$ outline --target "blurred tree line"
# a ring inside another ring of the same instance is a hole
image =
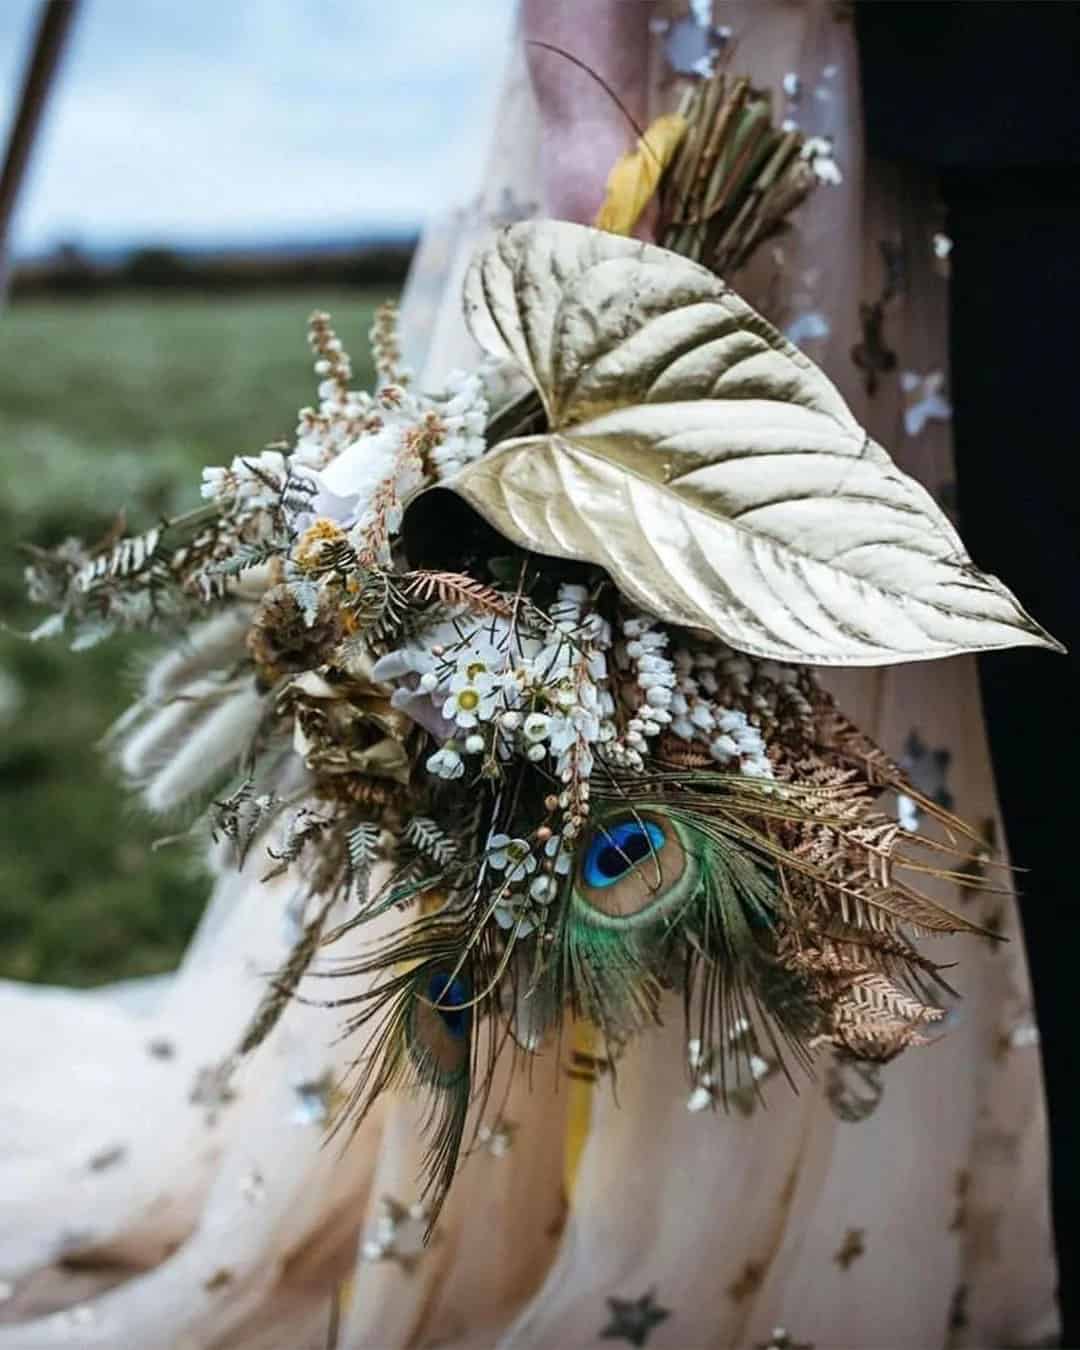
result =
[[[103,259],[86,252],[77,243],[63,243],[48,257],[18,265],[12,279],[11,296],[14,300],[54,296],[75,298],[145,290],[174,290],[215,293],[263,288],[357,287],[396,290],[403,284],[416,243],[414,236],[373,240],[353,247],[331,248],[316,252],[259,250],[197,253],[150,244],[116,259]]]

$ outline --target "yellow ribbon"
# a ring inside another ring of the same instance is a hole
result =
[[[682,141],[688,126],[687,120],[677,113],[661,115],[650,125],[634,150],[622,155],[612,168],[607,181],[605,199],[594,221],[596,227],[620,235],[630,235],[649,201],[656,192],[661,177]]]
[[[582,1077],[574,1076],[570,1080],[564,1151],[564,1187],[567,1203],[572,1204],[581,1159],[590,1128],[594,1082]],[[572,1057],[587,1060],[592,1057],[596,1034],[594,1026],[588,1021],[576,1021],[571,1032]]]

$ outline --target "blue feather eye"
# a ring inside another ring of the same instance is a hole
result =
[[[651,819],[635,820],[616,823],[598,830],[589,845],[583,867],[583,880],[591,887],[602,888],[614,885],[650,856],[654,856],[663,848],[666,838],[664,830],[659,823]]]
[[[573,904],[594,923],[627,923],[650,922],[684,904],[696,887],[699,870],[695,857],[687,851],[680,826],[656,809],[628,811],[624,808],[599,814],[588,837],[581,844]]]
[[[414,1065],[424,1081],[448,1089],[467,1084],[468,1079],[473,1010],[469,1004],[472,986],[467,976],[453,973],[453,967],[417,970],[406,1020],[405,1035]]]
[[[451,977],[437,972],[430,977],[427,988],[427,998],[449,1035],[455,1038],[461,1038],[468,1035],[471,1009],[463,1005],[468,1003],[468,991],[465,981],[458,977]]]

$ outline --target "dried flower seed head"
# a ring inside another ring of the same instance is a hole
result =
[[[278,584],[265,594],[256,611],[246,639],[247,650],[256,667],[257,677],[262,687],[271,687],[285,674],[317,668],[326,662],[344,634],[343,614],[327,595],[320,597],[316,611],[310,623],[297,596],[288,584]]]

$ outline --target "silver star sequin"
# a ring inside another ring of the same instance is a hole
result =
[[[514,1136],[519,1128],[517,1123],[499,1116],[491,1126],[482,1125],[476,1134],[479,1146],[496,1158],[504,1157],[513,1146]]]
[[[878,1106],[883,1096],[882,1066],[876,1062],[859,1059],[845,1052],[837,1051],[827,1070],[825,1081],[826,1097],[835,1115],[846,1122],[859,1122],[869,1117]]]
[[[783,1326],[774,1327],[769,1341],[755,1346],[755,1350],[814,1350],[813,1344],[795,1341],[787,1330]]]
[[[900,762],[901,767],[912,785],[924,796],[947,810],[953,807],[953,796],[947,785],[948,770],[951,762],[951,752],[945,747],[931,748],[923,742],[917,730],[913,729],[908,736]],[[897,815],[904,829],[913,832],[918,830],[922,815],[915,800],[905,794],[897,794]]]
[[[326,1122],[330,1115],[334,1089],[334,1081],[331,1073],[327,1071],[315,1078],[302,1079],[293,1083],[294,1104],[289,1117],[294,1124],[304,1126],[322,1124]]]
[[[598,1333],[601,1339],[619,1339],[638,1347],[645,1345],[655,1326],[670,1316],[670,1310],[656,1304],[654,1290],[631,1301],[608,1296],[607,1301],[611,1314],[611,1321]]]
[[[424,1253],[424,1235],[429,1219],[429,1211],[421,1202],[406,1207],[392,1197],[381,1198],[377,1208],[374,1222],[362,1245],[361,1254],[363,1260],[369,1262],[395,1262],[407,1273],[411,1273]]]
[[[779,1063],[760,1054],[750,1023],[744,1018],[738,1018],[732,1028],[729,1044],[736,1061],[735,1086],[729,1086],[726,1094],[728,1102],[746,1116],[751,1115],[760,1101],[759,1085],[778,1071]],[[705,1053],[699,1039],[691,1039],[687,1045],[688,1061],[694,1086],[687,1100],[687,1110],[696,1113],[714,1107],[719,1101],[719,1071],[716,1051]]]
[[[924,374],[905,370],[900,376],[900,384],[906,400],[904,422],[906,434],[911,437],[918,437],[930,420],[947,421],[952,418],[952,405],[944,395],[945,377],[943,372],[935,371]]]
[[[236,1095],[231,1086],[231,1080],[234,1067],[232,1060],[228,1059],[218,1064],[205,1066],[198,1071],[189,1094],[189,1099],[192,1104],[206,1108],[206,1125],[213,1126],[217,1121],[221,1110],[235,1099]]]

